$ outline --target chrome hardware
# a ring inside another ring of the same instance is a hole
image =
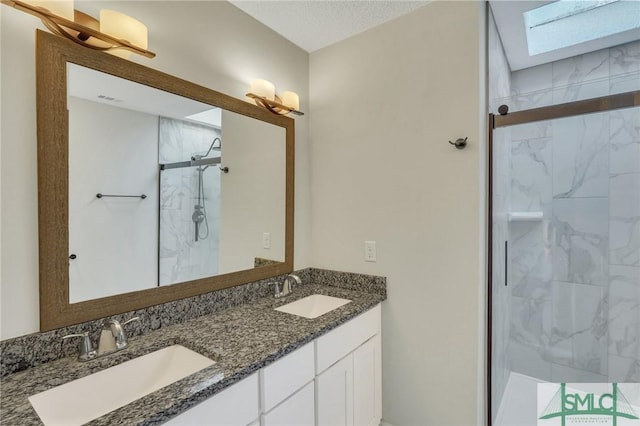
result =
[[[78,359],[81,361],[86,361],[96,358],[97,354],[88,332],[77,334],[70,334],[62,337],[63,341],[70,338],[78,337],[82,338],[79,347],[79,352]]]
[[[103,356],[126,348],[128,344],[126,333],[122,327],[133,321],[137,321],[141,318],[135,317],[121,324],[120,322],[114,319],[109,319],[103,323],[98,344],[97,356]]]
[[[78,360],[82,361],[86,361],[100,357],[126,348],[128,344],[126,335],[123,326],[133,321],[139,320],[139,317],[134,317],[121,324],[118,320],[112,319],[107,320],[103,323],[98,344],[98,349],[96,350],[88,332],[67,335],[62,337],[63,340],[75,337],[81,337],[82,339],[79,348]]]
[[[281,285],[276,282],[274,283],[275,287],[275,295],[274,293],[275,298],[279,298],[284,297],[292,293],[293,290],[291,281],[293,281],[297,284],[302,284],[301,280],[298,276],[293,274],[288,274],[285,278]]]
[[[274,286],[274,296],[275,298],[279,298],[283,296],[282,294],[281,285],[280,283],[276,282],[272,282],[268,284]]]
[[[301,280],[298,276],[293,274],[290,274],[285,277],[282,290],[285,296],[291,293],[293,290],[291,281],[293,280],[298,285],[302,284]]]

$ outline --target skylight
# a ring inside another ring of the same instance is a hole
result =
[[[623,1],[616,0],[581,1],[569,0],[560,0],[523,13],[526,27],[528,49],[531,56],[594,40],[623,32],[640,28],[640,2],[632,0]]]
[[[206,125],[213,126],[217,128],[221,128],[221,108],[214,108],[186,116],[185,118],[189,120],[195,121],[206,124]]]

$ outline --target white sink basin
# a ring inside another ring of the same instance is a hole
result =
[[[45,425],[62,425],[66,426],[81,425],[179,380],[215,363],[216,362],[180,345],[173,345],[76,380],[29,397],[30,402]]]
[[[337,308],[351,302],[351,300],[329,296],[316,294],[298,300],[274,309],[278,311],[300,316],[307,318],[316,318]]]

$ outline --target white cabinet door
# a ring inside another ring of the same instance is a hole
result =
[[[262,392],[262,411],[267,412],[300,389],[307,383],[313,380],[314,376],[314,346],[312,342],[280,359],[274,363],[260,370],[260,376]]]
[[[246,426],[259,418],[258,381],[257,373],[239,382],[168,421],[165,425],[176,426],[198,426],[202,425],[213,426]]]
[[[315,403],[314,396],[314,382],[310,381],[307,385],[263,416],[262,426],[315,426],[315,414],[314,407]]]
[[[353,362],[354,426],[376,426],[380,424],[381,418],[381,346],[380,335],[376,335],[353,352]]]
[[[352,426],[354,421],[353,412],[353,356],[350,354],[323,372],[316,378],[317,384],[316,390],[317,402],[317,410],[318,426]]]

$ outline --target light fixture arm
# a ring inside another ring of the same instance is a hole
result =
[[[134,45],[128,41],[117,38],[54,14],[45,9],[17,0],[0,0],[0,2],[12,7],[16,9],[40,18],[45,26],[51,31],[56,34],[64,37],[83,46],[96,50],[105,51],[120,49],[127,50],[139,54],[148,58],[154,58],[157,54]],[[68,33],[64,28],[68,28],[81,34],[88,38],[93,37],[111,45],[104,47],[91,45],[83,40]]]
[[[261,106],[267,109],[271,112],[278,115],[285,115],[290,113],[298,115],[304,115],[304,113],[298,110],[289,107],[278,101],[280,100],[276,95],[276,100],[273,101],[261,96],[257,95],[253,93],[247,93],[246,96],[253,99],[258,106]]]

